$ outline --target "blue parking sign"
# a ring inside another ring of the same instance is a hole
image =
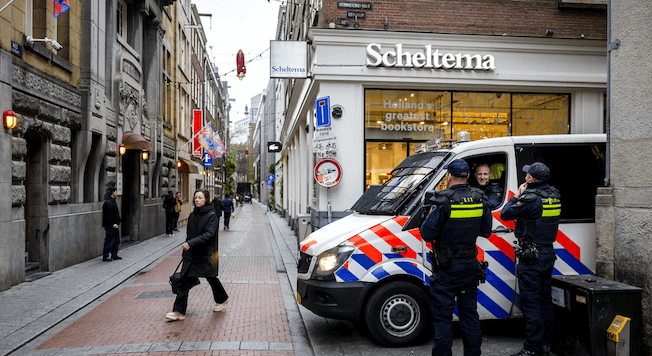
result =
[[[212,166],[212,159],[208,153],[204,153],[204,159],[203,157],[204,167],[208,167]]]
[[[317,128],[325,126],[331,126],[330,103],[330,97],[329,96],[325,97],[316,99],[315,103],[316,115],[316,126]]]

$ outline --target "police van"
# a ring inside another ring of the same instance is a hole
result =
[[[357,321],[365,325],[376,342],[389,346],[396,346],[416,341],[431,328],[428,279],[431,274],[430,244],[421,239],[419,230],[422,220],[422,209],[426,195],[446,187],[444,166],[453,159],[465,159],[471,168],[469,184],[473,185],[475,167],[484,164],[490,165],[492,182],[498,183],[504,192],[499,206],[492,211],[493,221],[492,235],[488,238],[477,238],[478,261],[487,262],[486,281],[478,286],[478,312],[481,319],[500,319],[521,316],[515,265],[513,222],[500,220],[500,209],[526,179],[521,167],[537,161],[544,162],[551,170],[550,184],[561,192],[562,208],[558,233],[554,246],[558,258],[553,271],[554,275],[594,274],[596,262],[595,225],[595,199],[597,187],[604,185],[606,135],[590,135],[561,135],[517,136],[456,143],[446,147],[437,146],[424,152],[409,156],[392,171],[391,178],[381,186],[370,186],[352,208],[353,213],[310,234],[299,245],[297,296],[299,303],[316,314],[324,317]]]

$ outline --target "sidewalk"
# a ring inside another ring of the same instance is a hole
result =
[[[23,283],[0,294],[0,308],[4,311],[0,327],[0,355],[106,355],[240,355],[313,355],[290,281],[296,281],[296,267],[290,245],[279,241],[272,232],[282,230],[274,214],[265,214],[263,205],[256,203],[238,207],[230,230],[220,230],[220,278],[231,298],[224,312],[214,313],[210,288],[205,280],[191,291],[186,321],[166,322],[163,315],[171,310],[174,297],[166,280],[180,260],[181,250],[179,246],[185,239],[185,230],[171,237],[160,236],[121,250],[123,260],[107,263],[98,258],[70,267],[29,283]]]

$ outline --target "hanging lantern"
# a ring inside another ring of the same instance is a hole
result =
[[[5,110],[3,114],[3,120],[4,124],[7,129],[12,129],[16,127],[17,125],[18,120],[16,114],[11,110]]]
[[[240,49],[237,54],[236,60],[237,66],[237,76],[239,80],[243,79],[246,73],[246,69],[245,65],[244,54]]]
[[[118,146],[119,153],[120,155],[124,155],[126,152],[126,146],[124,144],[120,143]]]

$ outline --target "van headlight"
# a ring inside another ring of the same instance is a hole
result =
[[[311,276],[316,279],[329,279],[333,278],[333,274],[350,256],[354,252],[355,248],[349,245],[344,246],[340,245],[324,252],[319,255],[315,264],[315,268]]]

